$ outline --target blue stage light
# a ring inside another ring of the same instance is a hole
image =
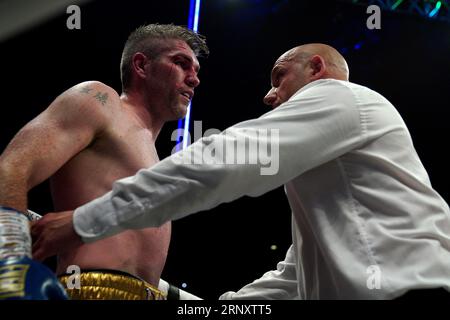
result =
[[[194,32],[198,32],[199,15],[200,11],[200,6],[201,0],[190,0],[190,6],[188,22],[188,28],[194,31]],[[183,137],[182,149],[187,148],[189,129],[191,106],[190,102],[187,108],[186,117],[178,121],[178,129],[183,128],[183,133],[182,137]],[[178,135],[176,143],[176,150],[179,151],[180,149],[180,140],[181,136],[179,133]]]

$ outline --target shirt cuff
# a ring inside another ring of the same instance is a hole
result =
[[[83,242],[88,243],[96,241],[106,237],[113,232],[113,226],[118,224],[115,223],[114,210],[111,200],[110,193],[108,193],[103,196],[88,203],[76,209],[73,215],[73,224],[75,231],[81,238]]]
[[[219,300],[231,300],[233,299],[233,295],[235,295],[235,292],[233,291],[229,291],[224,293],[219,297]]]

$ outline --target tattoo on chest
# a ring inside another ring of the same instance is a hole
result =
[[[103,105],[105,105],[107,101],[108,97],[108,93],[97,92],[93,97],[99,101]],[[88,87],[84,87],[81,89],[81,93],[90,94],[93,89]]]

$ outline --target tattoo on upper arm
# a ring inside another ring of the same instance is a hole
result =
[[[108,97],[108,94],[106,93],[96,92],[98,93],[94,96],[100,103],[101,101],[102,105],[105,105],[106,102]]]
[[[108,93],[97,92],[93,97],[97,99],[103,105],[105,105],[107,101],[108,97]],[[90,94],[93,89],[88,87],[84,87],[81,89],[81,93]]]
[[[85,93],[88,94],[91,90],[92,92],[92,89],[88,87],[84,87],[81,89],[81,93]]]

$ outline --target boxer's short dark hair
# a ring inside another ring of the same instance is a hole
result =
[[[120,67],[121,74],[122,88],[125,89],[129,87],[131,80],[131,60],[134,54],[138,52],[143,52],[148,58],[155,58],[167,48],[164,44],[164,40],[174,39],[175,40],[181,40],[187,43],[197,57],[207,56],[210,53],[206,43],[205,37],[184,27],[171,24],[148,24],[139,27],[130,34],[125,44],[122,55]]]

